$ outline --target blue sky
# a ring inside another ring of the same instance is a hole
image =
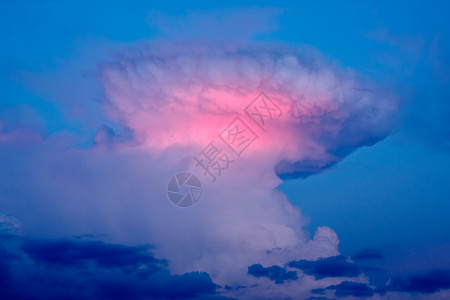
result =
[[[3,168],[0,212],[23,223],[25,236],[65,238],[73,234],[93,234],[89,225],[76,229],[52,231],[38,227],[31,229],[25,225],[45,223],[46,216],[37,216],[27,210],[28,200],[35,196],[26,193],[29,184],[37,199],[66,194],[62,191],[47,191],[40,179],[59,175],[49,168],[44,175],[34,174],[35,169],[65,161],[58,154],[70,149],[91,149],[102,124],[114,130],[118,136],[127,130],[123,116],[114,118],[104,104],[108,94],[105,87],[103,69],[139,52],[149,42],[207,43],[228,45],[254,43],[269,48],[275,46],[307,49],[313,53],[319,53],[327,65],[357,74],[358,78],[376,85],[380,91],[394,95],[400,100],[400,108],[388,133],[373,145],[358,145],[352,153],[328,169],[308,177],[284,181],[279,187],[291,204],[300,209],[308,238],[312,238],[319,225],[332,228],[340,239],[339,253],[351,258],[363,249],[370,248],[380,252],[384,259],[372,262],[385,273],[369,275],[369,282],[378,284],[392,277],[439,269],[450,270],[450,188],[449,184],[450,158],[450,51],[449,4],[443,0],[430,3],[423,1],[343,1],[310,1],[229,1],[212,4],[206,1],[153,3],[145,1],[109,2],[4,1],[0,5],[0,35],[2,39],[0,50],[0,134],[5,134],[7,142],[0,141]],[[92,163],[97,159],[81,158],[79,165],[90,165],[85,173],[74,163],[63,168],[66,173],[89,174],[95,179],[106,175],[107,171],[96,171],[95,166],[117,171],[140,165],[118,152],[117,166],[110,162]],[[228,282],[222,278],[206,273],[194,273],[203,270],[172,267],[171,263],[157,267],[170,281],[176,272],[204,286],[207,293],[214,289],[213,281]],[[109,236],[100,243],[130,244],[132,240],[122,241],[127,232],[112,220],[95,223],[100,228],[113,228],[108,234],[96,229],[95,234]],[[67,206],[86,210],[88,216],[96,216],[95,209],[102,211],[100,203],[93,210],[67,196]],[[22,250],[31,255],[39,243],[32,239]],[[84,186],[80,183],[66,186],[75,196]],[[105,197],[106,189],[94,187],[95,197]],[[143,178],[152,172],[138,167],[136,173]],[[263,277],[274,278],[270,270],[259,269]],[[405,285],[398,284],[398,290],[402,289],[421,299]],[[158,258],[171,260],[170,255],[161,250]],[[20,131],[19,138],[10,142],[9,135]],[[93,249],[87,241],[76,249]],[[56,214],[53,223],[64,218],[64,213]],[[124,135],[113,141],[134,139],[137,132],[132,138]],[[146,242],[160,249],[157,239]],[[52,154],[61,160],[46,163]],[[131,228],[140,227],[137,216],[136,223],[130,220]],[[60,206],[48,208],[50,217]],[[130,198],[142,196],[137,188]],[[142,248],[129,249],[138,253]],[[139,236],[134,241],[145,242]],[[98,273],[104,272],[100,263]],[[49,207],[43,204],[42,212]]]

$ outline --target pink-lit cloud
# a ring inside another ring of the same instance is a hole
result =
[[[248,289],[249,294],[259,298],[270,290],[287,296],[305,291],[316,285],[312,279],[302,279],[306,283],[296,288],[294,282],[282,287],[247,274],[247,267],[252,264],[281,265],[298,258],[315,259],[339,254],[339,240],[333,230],[327,227],[319,228],[312,240],[302,228],[304,221],[300,213],[277,188],[281,181],[276,174],[313,173],[340,160],[360,146],[372,144],[386,136],[392,128],[399,101],[391,95],[362,80],[351,70],[343,70],[324,60],[312,50],[302,50],[270,45],[263,47],[255,45],[240,46],[230,45],[154,43],[145,48],[123,54],[117,61],[102,65],[99,77],[105,90],[106,99],[104,105],[111,117],[119,121],[125,129],[133,132],[133,140],[114,142],[117,151],[127,153],[134,151],[148,155],[149,181],[148,195],[139,195],[139,201],[148,201],[148,232],[157,246],[156,251],[170,260],[173,272],[196,270],[207,271],[218,284],[243,285],[263,284],[268,288]],[[245,119],[244,109],[263,90],[279,107],[283,113],[262,132],[246,118],[259,137],[216,183],[211,185],[194,163],[193,157],[211,141],[238,115]],[[201,202],[188,210],[178,210],[168,203],[163,192],[170,177],[181,171],[188,171],[198,174],[205,184]],[[97,145],[107,141],[104,129],[96,137]],[[342,279],[324,280],[328,284],[338,284]]]
[[[241,115],[246,105],[262,91],[268,94],[279,106],[284,113],[263,136],[267,140],[251,148],[249,156],[260,155],[264,158],[271,156],[275,161],[268,164],[288,161],[281,166],[280,172],[296,172],[293,162],[314,161],[319,167],[338,161],[352,150],[363,145],[372,144],[387,135],[392,128],[399,102],[389,94],[363,81],[351,70],[342,70],[325,61],[311,50],[302,50],[271,46],[222,46],[202,44],[170,44],[158,43],[140,51],[124,54],[116,64],[104,65],[100,77],[106,92],[108,110],[111,116],[120,120],[124,126],[134,131],[135,137],[143,146],[155,150],[175,146],[191,146],[200,147],[218,135],[234,116]]]

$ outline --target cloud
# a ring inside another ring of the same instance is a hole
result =
[[[138,141],[150,148],[163,148],[175,145],[201,145],[220,133],[233,116],[242,113],[243,109],[262,91],[266,92],[277,104],[283,113],[266,135],[273,145],[271,153],[276,170],[280,176],[303,177],[316,173],[334,164],[360,146],[373,144],[386,136],[392,128],[398,104],[396,99],[357,77],[354,72],[339,69],[324,61],[318,54],[308,50],[269,45],[260,46],[229,46],[200,43],[171,44],[153,43],[143,51],[125,54],[117,63],[104,64],[99,77],[105,89],[108,111],[126,127],[134,131]],[[268,156],[267,150],[262,154]]]
[[[202,145],[222,131],[232,116],[240,114],[246,105],[261,91],[266,92],[279,106],[283,114],[274,124],[266,139],[271,141],[276,172],[283,177],[304,177],[318,172],[331,166],[360,146],[373,144],[386,136],[393,127],[398,104],[395,97],[358,78],[354,72],[337,68],[323,60],[318,54],[308,50],[269,45],[233,46],[191,42],[187,43],[152,43],[144,51],[125,53],[117,63],[104,64],[99,77],[104,87],[107,98],[106,105],[111,115],[120,120],[124,126],[134,131],[138,140],[147,146],[153,148],[169,147],[175,145]]]
[[[293,261],[288,264],[289,267],[301,269],[304,273],[313,276],[317,279],[320,279],[328,277],[357,277],[361,272],[360,267],[356,264],[352,262],[347,261],[347,257],[341,255],[330,257],[322,258],[315,261],[301,260],[297,261]]]
[[[11,275],[12,271],[11,269],[10,262],[18,259],[19,257],[15,254],[10,252],[4,245],[0,244],[0,292],[8,288],[11,284]]]
[[[20,143],[24,145],[32,145],[41,141],[45,131],[42,119],[36,111],[26,105],[22,105],[15,107],[1,107],[0,114],[0,146],[3,145],[13,143]]]
[[[360,251],[353,256],[352,259],[357,260],[382,260],[383,258],[382,254],[377,250],[375,249],[367,248]]]
[[[434,293],[443,290],[450,289],[450,270],[431,270],[429,271],[410,275],[405,278],[399,277],[393,278],[391,282],[387,286],[388,290],[393,291],[409,292],[430,293]]]
[[[348,281],[344,281],[340,283],[341,284],[328,286],[327,289],[330,290],[335,290],[335,295],[338,297],[345,297],[349,296],[358,297],[371,297],[375,294],[374,290],[364,283],[360,283]]]
[[[133,138],[131,131],[126,129],[120,134],[116,133],[115,130],[105,125],[101,125],[98,129],[96,134],[93,139],[93,147],[104,147],[107,149],[112,149],[115,145],[127,142],[132,142]]]
[[[248,267],[248,273],[256,277],[266,277],[278,284],[282,283],[286,280],[294,280],[298,279],[298,277],[295,271],[286,271],[286,269],[279,266],[276,266],[264,267],[260,264],[255,264],[253,265]]]
[[[0,274],[0,292],[9,299],[59,299],[63,298],[108,299],[188,299],[207,294],[213,299],[218,287],[207,273],[194,271],[182,274],[172,274],[167,270],[166,261],[153,258],[147,247],[110,244],[99,241],[36,239],[24,238],[22,246],[13,254],[0,247],[0,263],[2,267]],[[32,259],[33,264],[27,260],[26,256]]]
[[[314,289],[312,292],[318,294],[325,294],[326,290],[334,290],[337,297],[345,297],[349,296],[366,298],[374,296],[376,294],[382,295],[386,294],[386,296],[401,299],[403,298],[402,293],[408,293],[409,295],[418,293],[427,294],[435,294],[437,298],[435,299],[447,298],[446,294],[442,291],[450,290],[450,270],[445,270],[431,270],[402,277],[395,277],[389,280],[385,286],[381,286],[377,288],[372,287],[365,283],[348,281],[344,281],[338,284],[329,286],[325,288]]]
[[[311,292],[315,294],[325,294],[325,289],[323,288],[318,288],[316,289],[312,289]]]
[[[21,222],[13,216],[3,213],[0,212],[0,237],[3,235],[9,236],[12,235],[16,235],[20,234],[22,226]]]
[[[445,291],[450,289],[450,270],[443,269],[439,270],[431,270],[402,277],[398,276],[389,280],[385,286],[376,287],[371,287],[366,283],[362,282],[344,281],[340,283],[323,288],[313,289],[312,293],[325,295],[326,290],[334,290],[337,297],[345,297],[349,296],[366,298],[374,296],[376,294],[382,295],[386,294],[388,297],[392,297],[400,299],[404,298],[404,293],[408,293],[409,295],[418,293],[427,294],[434,294],[439,299],[447,297]]]
[[[83,241],[61,240],[55,240],[55,241],[27,239],[21,249],[30,256],[34,261],[39,262],[64,266],[78,266],[89,261],[95,262],[98,266],[103,268],[122,267],[137,267],[141,265],[166,265],[166,261],[157,260],[150,254],[148,246],[128,246],[116,244],[107,244],[96,241]]]

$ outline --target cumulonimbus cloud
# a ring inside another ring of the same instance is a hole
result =
[[[172,216],[171,226],[164,226],[164,233],[151,228],[153,240],[159,250],[167,256],[174,271],[183,272],[195,269],[208,272],[218,284],[241,285],[261,284],[260,279],[247,274],[247,267],[258,263],[265,266],[285,264],[293,260],[335,256],[339,254],[337,236],[331,228],[319,227],[313,239],[309,239],[302,229],[304,222],[299,211],[276,188],[281,182],[279,177],[304,177],[318,172],[334,164],[359,147],[372,144],[384,138],[392,130],[399,102],[393,95],[361,79],[356,72],[340,68],[326,60],[312,50],[292,48],[276,45],[216,45],[205,43],[169,43],[158,42],[120,55],[115,62],[101,64],[99,78],[105,90],[104,105],[110,116],[120,122],[132,138],[124,139],[112,134],[96,137],[96,146],[107,144],[121,150],[134,149],[164,157],[164,164],[160,158],[151,165],[157,183],[152,188],[165,184],[159,179],[184,167],[195,173],[193,157],[212,141],[217,140],[224,128],[237,117],[245,121],[259,138],[245,150],[244,156],[235,156],[232,176],[223,176],[220,182],[205,189],[201,203],[186,213],[174,213],[160,204],[149,213],[154,227]],[[246,113],[246,108],[262,91],[279,110],[264,129]],[[288,291],[282,291],[282,285],[271,287],[273,295],[292,295],[311,285],[302,279],[304,284],[297,287],[288,281]],[[249,291],[257,297],[269,293],[265,287]],[[182,255],[178,249],[185,249]]]
[[[363,80],[353,71],[340,68],[325,60],[316,51],[269,45],[259,46],[220,46],[208,44],[156,43],[143,50],[123,54],[117,62],[102,65],[100,78],[105,89],[107,106],[111,115],[121,120],[123,125],[134,131],[137,141],[151,148],[165,148],[176,145],[203,145],[216,136],[233,116],[241,114],[248,103],[262,91],[277,103],[283,113],[267,134],[267,140],[271,141],[270,151],[275,161],[275,167],[278,174],[285,177],[303,177],[317,172],[337,162],[360,146],[373,144],[386,136],[393,127],[399,101],[391,94]],[[253,149],[258,154],[265,149]],[[267,149],[267,143],[259,146]]]

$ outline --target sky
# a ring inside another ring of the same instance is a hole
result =
[[[226,1],[210,2],[95,1],[6,1],[0,3],[0,280],[1,299],[441,299],[450,299],[450,176],[450,43],[449,4],[444,1],[343,1]]]

